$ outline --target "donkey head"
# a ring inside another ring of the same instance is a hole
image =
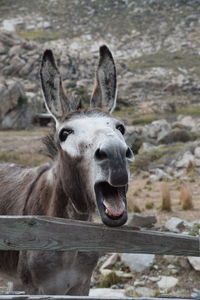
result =
[[[99,64],[97,70],[94,90],[91,99],[90,108],[87,110],[80,109],[80,103],[75,103],[66,96],[62,87],[61,77],[55,62],[52,52],[49,49],[44,52],[40,74],[46,107],[56,122],[56,127],[55,138],[60,156],[63,160],[67,161],[66,168],[66,172],[71,172],[71,182],[75,178],[82,184],[80,193],[80,185],[75,189],[74,196],[70,198],[74,201],[73,206],[80,210],[84,207],[84,204],[80,205],[81,200],[84,202],[86,192],[90,201],[96,203],[103,223],[109,226],[119,226],[124,224],[127,219],[127,211],[126,194],[129,174],[128,169],[128,162],[134,158],[131,150],[126,144],[124,138],[125,128],[123,123],[118,119],[111,116],[116,100],[116,71],[114,61],[111,53],[105,45],[100,48],[100,55]],[[68,191],[70,188],[70,182],[68,182]],[[78,195],[79,199],[73,200]]]

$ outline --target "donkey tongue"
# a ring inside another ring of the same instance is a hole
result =
[[[109,215],[116,216],[116,217],[122,215],[123,211],[124,213],[125,205],[122,199],[118,198],[119,199],[114,198],[110,198],[108,199],[104,199],[103,203],[107,211],[106,213]]]

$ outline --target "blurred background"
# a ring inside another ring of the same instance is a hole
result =
[[[42,152],[41,138],[49,132],[50,120],[44,108],[38,75],[41,56],[44,49],[49,48],[53,49],[61,71],[65,89],[81,98],[85,106],[89,104],[98,58],[98,49],[100,45],[107,44],[111,50],[115,59],[118,76],[118,102],[114,115],[122,117],[127,126],[126,139],[136,155],[136,160],[131,166],[131,178],[128,195],[129,205],[129,225],[194,235],[198,235],[200,227],[200,188],[199,184],[200,172],[200,0],[64,0],[40,0],[36,1],[24,0],[0,0],[0,161],[8,161],[31,166],[35,166],[49,160]],[[93,276],[92,285],[94,294],[96,288],[108,288],[102,295],[155,296],[165,293],[186,296],[194,295],[200,291],[200,258],[149,255],[116,254],[103,256]],[[2,277],[1,288],[5,290],[7,283]]]

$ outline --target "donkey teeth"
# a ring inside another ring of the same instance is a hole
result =
[[[112,216],[112,215],[108,209],[106,207],[105,214],[107,214],[108,216]]]

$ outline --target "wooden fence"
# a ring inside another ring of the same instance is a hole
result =
[[[47,250],[66,251],[70,250],[89,251],[107,252],[130,253],[143,253],[163,255],[200,256],[200,239],[199,237],[147,230],[141,230],[125,226],[118,228],[107,227],[101,224],[54,218],[39,216],[0,216],[0,250]],[[18,299],[37,300],[41,299],[50,300],[78,300],[89,299],[93,300],[102,299],[98,297],[56,296],[41,296],[19,295],[5,295],[0,295],[0,300],[7,299]],[[150,300],[147,298],[132,298],[133,300]],[[191,298],[183,298],[187,300]],[[176,297],[171,299],[177,299]],[[112,300],[116,299],[108,298]],[[156,298],[158,300],[162,298]],[[126,298],[130,300],[131,298]]]

